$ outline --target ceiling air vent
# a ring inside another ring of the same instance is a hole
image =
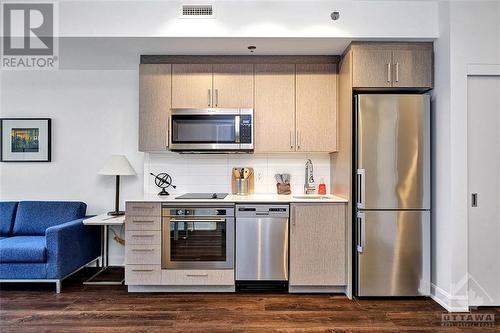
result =
[[[183,18],[214,18],[215,16],[213,5],[182,5],[180,9],[180,17]]]

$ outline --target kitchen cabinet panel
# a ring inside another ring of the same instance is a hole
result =
[[[162,274],[160,265],[131,265],[127,264],[125,267],[125,285],[161,285],[161,274]]]
[[[172,64],[172,108],[202,108],[213,107],[212,92],[212,64]]]
[[[392,86],[391,81],[392,51],[384,49],[380,50],[371,48],[363,49],[365,48],[357,48],[353,54],[353,87],[376,88],[386,88]]]
[[[295,64],[257,64],[255,67],[255,113],[254,118],[255,126],[254,141],[255,152],[284,152],[295,151]]]
[[[335,152],[337,149],[337,135],[336,98],[337,84],[336,64],[296,64],[296,119],[297,151],[312,152]]]
[[[432,73],[433,65],[433,56],[431,50],[394,50],[392,54],[393,56],[392,63],[393,61],[393,87],[413,87],[418,88],[423,87],[427,87],[431,88],[433,85],[433,77]]]
[[[167,150],[168,144],[168,126],[171,104],[171,64],[141,64],[139,70],[139,151],[147,152],[150,151],[162,151]]]
[[[254,83],[254,64],[213,64],[213,107],[226,108],[253,108],[253,104],[254,95],[253,91]]]
[[[289,282],[290,286],[341,286],[346,285],[346,204],[324,204],[291,204],[290,252],[290,277]]]

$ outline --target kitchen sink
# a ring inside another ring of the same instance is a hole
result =
[[[293,195],[293,198],[298,199],[311,199],[318,200],[331,199],[331,197],[330,196],[322,195]]]

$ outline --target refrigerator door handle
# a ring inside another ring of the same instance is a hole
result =
[[[365,213],[361,212],[358,212],[356,217],[357,219],[357,251],[358,253],[362,253],[364,249],[365,243]]]
[[[357,173],[356,178],[357,176],[357,183],[356,181],[357,187],[356,201],[357,207],[358,209],[362,209],[365,208],[365,202],[364,204],[365,198],[365,169],[357,169]]]

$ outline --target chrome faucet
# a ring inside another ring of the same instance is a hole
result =
[[[315,186],[313,174],[313,165],[312,160],[308,159],[305,166],[305,176],[304,193],[307,194],[314,194],[316,189]]]

